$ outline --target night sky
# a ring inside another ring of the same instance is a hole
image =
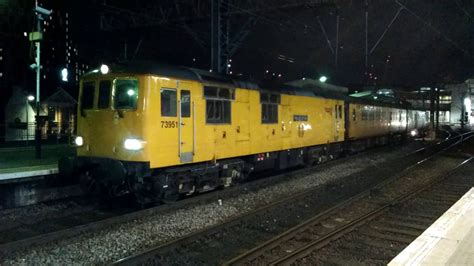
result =
[[[298,79],[304,77],[315,78],[327,74],[330,83],[341,85],[389,85],[409,88],[444,83],[462,82],[474,74],[474,2],[469,0],[436,1],[428,0],[399,0],[405,7],[369,57],[368,69],[365,65],[365,1],[337,1],[327,4],[304,4],[288,7],[288,3],[306,3],[319,1],[295,1],[285,0],[269,1],[232,0],[224,1],[229,8],[231,37],[249,18],[257,19],[255,24],[232,57],[232,72],[257,81],[272,78],[274,72],[283,81]],[[210,69],[210,1],[187,0],[133,1],[95,0],[71,1],[39,1],[45,8],[70,12],[71,35],[80,53],[78,60],[91,66],[123,60],[126,45],[128,59],[142,59],[162,61],[206,69]],[[2,91],[8,91],[13,84],[23,84],[27,87],[34,86],[34,72],[27,70],[32,61],[29,42],[22,35],[22,31],[29,31],[33,24],[33,14],[31,10],[34,0],[1,0],[0,10],[3,14],[1,42],[4,46],[15,47],[9,51],[14,59],[9,62],[11,69],[7,81],[2,83]],[[394,0],[368,1],[368,47],[372,49],[401,6]],[[336,19],[338,13],[340,17],[339,24],[338,67],[335,66],[335,55]],[[53,75],[44,92],[52,91],[59,85],[58,76]],[[321,28],[318,16],[331,44],[331,50]],[[72,92],[78,88],[73,82],[67,85]],[[165,21],[158,14],[168,14],[169,18]],[[102,14],[107,20],[101,19]]]

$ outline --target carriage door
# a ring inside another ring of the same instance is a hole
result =
[[[343,109],[341,104],[337,103],[334,107],[334,141],[339,141],[340,136],[342,129],[343,131],[342,124],[342,116]]]
[[[180,84],[178,103],[178,130],[179,154],[181,163],[188,163],[193,161],[194,154],[195,150],[195,123],[194,119],[195,115],[195,107],[190,90],[185,88],[185,83]]]

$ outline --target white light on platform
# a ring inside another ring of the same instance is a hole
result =
[[[319,81],[324,83],[325,82],[327,81],[327,77],[325,76],[321,76],[319,79]]]
[[[469,98],[465,98],[464,101],[465,108],[467,112],[470,112],[472,107],[471,103],[471,99],[468,97]]]

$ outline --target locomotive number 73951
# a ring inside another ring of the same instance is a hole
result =
[[[161,128],[176,128],[178,126],[178,122],[176,121],[161,121]]]

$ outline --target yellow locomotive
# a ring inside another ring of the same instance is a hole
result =
[[[297,87],[261,88],[257,84],[232,79],[228,77],[190,68],[152,64],[154,65],[102,67],[87,74],[81,80],[79,97],[76,145],[78,155],[73,158],[63,158],[59,164],[61,174],[80,176],[82,184],[89,190],[114,196],[132,192],[142,203],[177,198],[182,195],[205,191],[228,185],[245,178],[251,171],[274,168],[280,169],[325,161],[339,154],[350,147],[365,146],[369,140],[377,142],[389,141],[388,136],[402,136],[412,129],[425,127],[427,121],[424,112],[412,110],[399,106],[370,103],[344,97],[330,97],[318,95],[317,90]]]

